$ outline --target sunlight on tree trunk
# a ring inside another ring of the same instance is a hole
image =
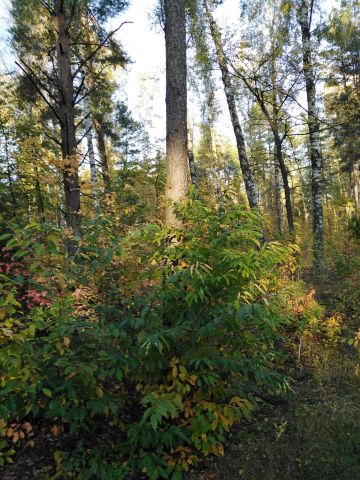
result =
[[[189,184],[189,169],[187,143],[187,90],[186,57],[186,33],[185,10],[185,0],[165,0],[165,31],[166,53],[166,202],[166,223],[175,225],[180,223],[173,210],[173,204],[184,199],[187,193]]]

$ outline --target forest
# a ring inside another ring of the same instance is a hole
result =
[[[0,480],[242,480],[360,480],[360,5],[358,0],[1,0],[0,109]]]

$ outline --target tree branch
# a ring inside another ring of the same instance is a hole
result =
[[[105,37],[104,41],[99,44],[97,48],[92,51],[84,60],[80,62],[80,64],[76,70],[72,77],[75,78],[82,68],[88,61],[92,59],[101,48],[105,46],[106,42],[118,31],[119,31],[122,26],[126,24],[132,23],[134,22],[124,21],[126,22],[122,22],[120,26],[111,32]]]
[[[53,105],[52,105],[43,93],[39,87],[36,82],[32,77],[23,67],[20,63],[16,61],[15,63],[25,74],[29,79],[35,88],[49,107],[52,111],[60,123],[61,126],[63,126],[63,122]],[[42,86],[41,82],[38,83]]]

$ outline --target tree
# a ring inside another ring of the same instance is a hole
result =
[[[309,146],[310,152],[312,179],[312,202],[313,224],[313,249],[314,261],[313,265],[316,270],[322,270],[324,261],[324,236],[322,186],[322,161],[320,141],[320,124],[316,102],[316,85],[314,68],[312,50],[312,43],[311,28],[313,8],[313,0],[310,5],[309,0],[299,0],[297,7],[297,17],[301,28],[302,48],[303,70],[306,86],[307,108],[307,120],[310,144]]]
[[[333,144],[340,159],[342,170],[348,174],[353,198],[356,218],[360,216],[360,177],[359,173],[360,161],[360,85],[359,81],[360,71],[359,53],[360,49],[360,35],[358,25],[359,15],[358,2],[354,1],[343,3],[340,9],[333,11],[329,20],[322,33],[327,41],[327,49],[323,54],[328,66],[326,82],[325,105],[332,128]]]
[[[81,119],[77,107],[90,94],[86,79],[86,72],[89,62],[94,61],[100,52],[116,44],[112,38],[122,25],[108,34],[101,26],[108,16],[117,12],[125,6],[126,2],[121,1],[116,3],[107,0],[82,2],[75,0],[53,0],[53,2],[39,1],[21,2],[17,0],[12,0],[14,24],[12,29],[14,45],[19,57],[18,65],[47,106],[51,115],[46,119],[60,127],[60,139],[56,128],[52,128],[51,138],[61,149],[63,161],[61,168],[63,175],[64,199],[64,212],[67,225],[79,236],[81,232],[81,220],[78,146],[87,133],[79,138],[77,134],[80,126],[86,121],[89,111]],[[96,21],[96,42],[86,35],[89,10]],[[93,78],[92,88],[96,88],[97,78]],[[43,23],[38,26],[40,17]]]
[[[285,204],[289,231],[292,236],[294,232],[294,218],[288,170],[284,158],[284,143],[287,137],[289,128],[288,115],[286,111],[286,104],[292,99],[299,80],[299,76],[284,58],[290,43],[289,34],[289,10],[287,2],[272,0],[261,2],[256,0],[242,5],[247,13],[247,18],[253,27],[244,32],[240,49],[233,59],[229,59],[232,73],[237,76],[254,97],[259,105],[270,127],[273,136],[274,148],[274,166],[277,220],[279,232],[283,232],[283,226],[281,208],[281,190],[279,174],[280,169],[285,195]]]
[[[187,153],[187,73],[186,50],[186,33],[185,0],[165,0],[164,8],[165,16],[166,69],[166,199],[168,203],[166,210],[166,220],[169,225],[178,223],[173,208],[173,203],[181,201],[187,194],[189,183],[189,167]]]
[[[244,137],[238,115],[236,104],[236,98],[227,60],[224,50],[220,31],[216,23],[209,5],[209,0],[204,0],[204,7],[206,16],[209,26],[211,35],[215,49],[217,62],[221,71],[225,94],[233,128],[236,140],[240,165],[244,180],[248,201],[251,208],[258,208],[257,186],[248,161]]]

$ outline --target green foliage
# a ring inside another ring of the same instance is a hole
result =
[[[276,347],[291,320],[287,307],[290,296],[286,292],[286,272],[292,265],[296,248],[275,243],[260,244],[261,230],[258,214],[230,205],[219,211],[195,199],[177,209],[184,226],[172,231],[153,225],[124,237],[118,236],[119,226],[106,217],[84,225],[84,237],[79,241],[72,257],[67,253],[62,232],[47,225],[30,224],[25,228],[13,226],[13,233],[2,235],[9,268],[2,270],[0,314],[0,417],[8,424],[13,421],[45,422],[48,429],[61,437],[54,452],[56,468],[52,478],[105,479],[122,479],[131,474],[145,473],[150,479],[165,478],[177,479],[204,455],[223,455],[225,437],[233,423],[250,416],[259,395],[280,390],[286,383],[275,367],[282,363],[282,355]]]

